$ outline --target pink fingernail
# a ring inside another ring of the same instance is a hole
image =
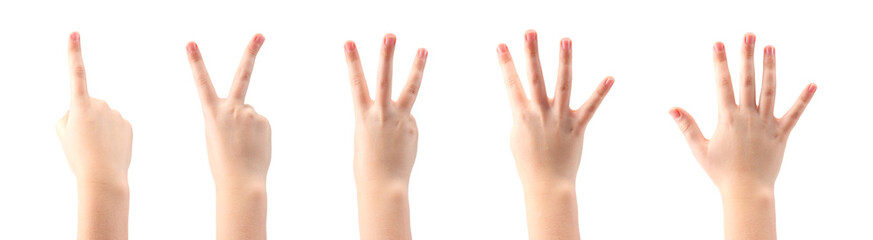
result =
[[[808,86],[808,90],[810,93],[814,93],[817,89],[817,85],[815,84],[811,84]]]
[[[751,44],[755,42],[756,38],[755,34],[749,33],[745,35],[745,43],[747,44]]]
[[[604,82],[606,83],[604,83],[607,88],[609,88],[613,85],[614,81],[615,80],[611,77],[610,77]]]
[[[768,46],[764,48],[764,54],[768,56],[771,56],[775,54],[775,48],[771,46]]]
[[[384,44],[390,46],[394,45],[396,40],[394,35],[389,35],[384,38]]]
[[[507,46],[505,45],[507,44],[499,44],[497,50],[500,53],[506,53],[508,50]]]
[[[80,40],[80,36],[78,32],[72,32],[70,36],[71,40],[75,41],[79,41]]]
[[[672,109],[668,112],[674,120],[678,120],[680,118],[681,114],[677,109]]]
[[[714,46],[714,50],[717,52],[722,52],[724,51],[724,47],[723,43],[719,42],[717,42]]]
[[[572,44],[571,40],[566,38],[561,41],[561,47],[564,49],[570,49]]]
[[[256,34],[253,41],[259,46],[263,44],[265,40],[265,38],[264,36],[260,34]]]
[[[536,32],[531,30],[532,31],[528,31],[525,35],[525,40],[528,41],[536,41],[537,39],[537,34]]]
[[[347,41],[345,44],[345,50],[349,52],[355,51],[356,50],[356,46],[354,42],[350,41]]]
[[[423,59],[427,57],[428,51],[427,53],[426,49],[422,48],[418,50],[418,56]]]
[[[190,42],[187,44],[187,48],[188,52],[195,52],[197,49],[198,48],[196,43],[192,42]]]

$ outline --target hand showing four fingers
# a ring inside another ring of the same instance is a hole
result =
[[[538,187],[534,185],[574,184],[581,157],[584,131],[589,121],[614,82],[614,78],[608,77],[601,82],[588,100],[579,109],[571,109],[569,103],[572,81],[572,41],[566,38],[561,40],[558,76],[554,98],[548,98],[545,88],[542,70],[539,58],[537,33],[531,30],[525,33],[525,48],[528,60],[528,77],[530,88],[530,96],[526,96],[507,46],[503,44],[499,45],[497,51],[512,109],[514,119],[511,135],[511,146],[519,174],[525,187]]]
[[[526,96],[507,46],[501,43],[497,49],[498,58],[503,71],[504,80],[511,104],[514,120],[510,139],[512,151],[520,178],[524,187],[528,227],[530,239],[579,239],[579,234],[575,190],[576,175],[580,164],[584,131],[587,125],[614,82],[614,78],[608,77],[601,82],[588,100],[580,108],[573,110],[569,106],[572,78],[572,42],[566,38],[561,40],[558,76],[554,99],[549,99],[546,93],[538,49],[537,32],[530,30],[525,33],[525,45],[528,61],[528,76],[530,87],[530,98]]]

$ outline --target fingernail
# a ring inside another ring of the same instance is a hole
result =
[[[668,112],[674,120],[678,120],[681,114],[680,113],[677,109],[672,109]]]
[[[771,46],[768,46],[764,48],[764,54],[767,56],[771,56],[775,54],[775,48]]]
[[[192,42],[187,45],[187,51],[189,52],[193,52],[197,50],[197,44],[193,42]]]
[[[605,81],[604,85],[608,88],[609,88],[613,85],[614,81],[614,78],[610,77]]]
[[[428,51],[427,53],[426,49],[422,48],[418,50],[418,57],[419,57],[423,59],[427,57]]]
[[[749,33],[750,34],[746,34],[745,39],[745,43],[748,44],[753,44],[755,42],[756,38],[757,37],[753,34]]]
[[[717,52],[722,52],[724,51],[724,47],[723,43],[719,42],[717,42],[714,46],[714,50]]]
[[[389,35],[384,38],[384,44],[390,46],[394,45],[396,40],[394,36],[393,35]]]
[[[505,45],[507,44],[499,44],[497,49],[498,53],[506,53],[508,50],[507,46]]]
[[[571,40],[564,38],[566,39],[562,39],[561,43],[561,47],[564,49],[570,49],[572,44]]]
[[[536,41],[537,37],[537,35],[535,31],[528,31],[525,35],[525,40],[528,41]]]
[[[815,84],[811,84],[808,86],[808,90],[810,93],[814,93],[817,89],[817,85]]]
[[[347,41],[345,44],[345,49],[347,52],[351,52],[355,50],[356,48],[356,47],[355,43],[351,41]]]
[[[265,40],[265,38],[264,36],[260,34],[256,34],[256,36],[254,38],[254,42],[259,46],[263,44]]]
[[[80,36],[78,32],[73,32],[70,36],[71,40],[75,41],[79,41],[80,40]]]

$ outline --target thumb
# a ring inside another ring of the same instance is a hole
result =
[[[706,148],[706,138],[702,134],[696,122],[693,118],[688,112],[683,109],[676,107],[670,109],[669,113],[673,118],[676,122],[680,130],[683,134],[693,153],[696,155],[703,152]]]

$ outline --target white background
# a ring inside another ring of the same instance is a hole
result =
[[[873,239],[873,183],[871,147],[871,99],[873,55],[870,7],[836,0],[825,3],[737,1],[702,2],[532,1],[475,2],[471,1],[390,2],[356,1],[197,2],[151,1],[138,3],[65,1],[4,1],[0,6],[0,105],[0,239],[72,239],[76,228],[76,185],[55,135],[54,124],[69,105],[66,40],[71,31],[81,31],[90,95],[105,100],[132,123],[135,138],[130,172],[130,239],[214,239],[214,188],[207,163],[201,111],[185,53],[185,42],[198,41],[218,93],[225,94],[245,46],[255,32],[267,36],[257,61],[246,101],[273,123],[273,156],[268,178],[268,236],[273,239],[358,239],[352,160],[353,112],[343,51],[344,40],[356,40],[367,76],[374,79],[381,37],[390,31],[398,36],[395,64],[395,89],[402,87],[416,49],[425,46],[430,53],[420,94],[413,111],[420,129],[419,151],[410,185],[412,228],[416,239],[527,239],[522,192],[508,144],[511,115],[495,53],[497,43],[507,42],[524,77],[523,31],[538,29],[547,86],[554,85],[560,37],[574,39],[574,89],[571,104],[578,107],[603,77],[613,75],[617,81],[588,128],[577,187],[582,235],[585,239],[720,239],[723,233],[720,194],[694,160],[667,110],[680,105],[692,113],[707,136],[714,130],[717,115],[710,46],[717,41],[724,41],[735,74],[743,33],[758,34],[758,68],[764,45],[776,45],[779,77],[776,112],[781,116],[809,81],[819,84],[819,89],[791,136],[776,186],[778,234],[782,239]]]

